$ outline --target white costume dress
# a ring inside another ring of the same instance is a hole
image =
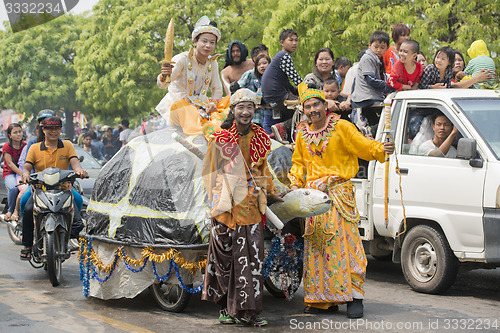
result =
[[[212,100],[220,100],[222,97],[222,85],[220,80],[217,59],[219,55],[210,56],[204,64],[199,63],[194,54],[194,48],[191,47],[190,51],[183,52],[173,57],[171,62],[175,62],[170,79],[172,83],[160,82],[161,73],[157,78],[157,83],[160,89],[164,89],[168,87],[168,92],[156,107],[156,109],[164,118],[168,122],[170,122],[170,108],[174,102],[184,98],[187,102],[200,106],[206,106],[209,101],[207,95],[210,88]]]

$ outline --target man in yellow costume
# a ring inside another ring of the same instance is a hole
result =
[[[172,126],[182,128],[183,133],[187,135],[198,135],[203,134],[207,138],[213,133],[220,130],[220,125],[225,117],[223,111],[227,105],[223,105],[227,100],[220,103],[222,96],[222,85],[220,80],[217,59],[220,55],[211,56],[221,36],[221,34],[215,23],[204,16],[198,20],[192,33],[193,46],[187,51],[174,56],[171,63],[164,63],[157,78],[157,83],[160,89],[168,88],[168,92],[155,109],[166,119],[170,121]],[[210,90],[212,99],[207,98]]]
[[[305,313],[314,313],[338,310],[338,304],[347,303],[347,318],[361,318],[363,314],[363,286],[365,279],[367,262],[362,243],[358,230],[359,214],[356,206],[354,187],[350,180],[358,172],[358,159],[384,161],[385,153],[392,154],[395,146],[392,142],[381,143],[365,138],[352,123],[342,119],[334,113],[326,114],[325,97],[323,91],[309,88],[303,82],[299,87],[299,96],[304,112],[311,123],[301,122],[297,127],[296,147],[292,159],[293,165],[289,173],[292,190],[301,187],[317,189],[326,192],[332,201],[331,209],[323,215],[307,218],[304,236],[304,289]]]

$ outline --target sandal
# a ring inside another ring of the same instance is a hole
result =
[[[18,214],[14,213],[11,215],[11,217],[10,221],[13,221],[17,222],[19,218]]]
[[[20,260],[27,261],[29,261],[31,258],[31,253],[32,249],[30,248],[25,248],[20,251]]]
[[[8,212],[4,214],[4,218],[2,218],[6,221],[11,221],[12,213]]]

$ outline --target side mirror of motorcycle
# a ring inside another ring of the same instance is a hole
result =
[[[83,162],[84,158],[83,154],[81,157],[80,155],[78,159],[80,163]]]

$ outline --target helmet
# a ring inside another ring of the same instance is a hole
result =
[[[37,120],[39,122],[46,118],[51,117],[56,115],[57,114],[53,111],[49,109],[45,109],[43,110],[42,110],[38,113]]]

